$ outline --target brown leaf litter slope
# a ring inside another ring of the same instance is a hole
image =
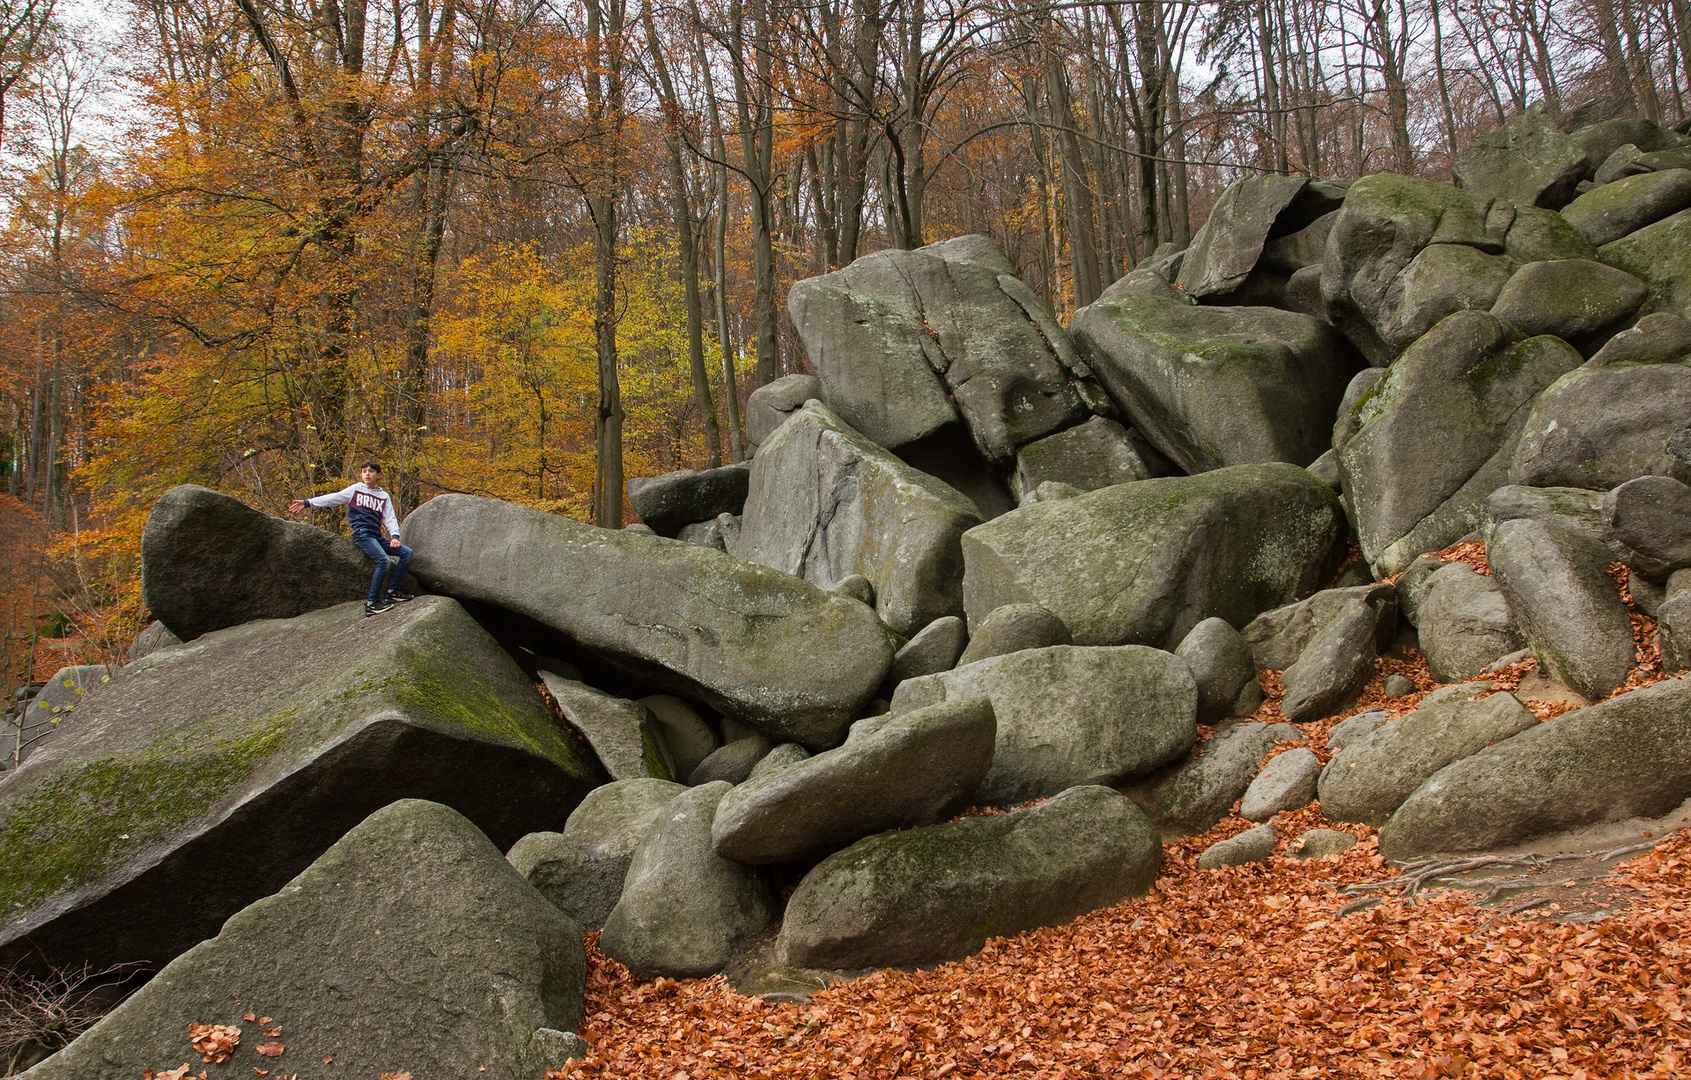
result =
[[[1371,835],[1349,853],[1306,864],[1278,855],[1265,865],[1198,871],[1195,858],[1204,846],[1244,824],[1235,820],[1166,850],[1165,872],[1152,895],[1057,926],[990,942],[982,954],[926,972],[884,972],[822,991],[809,1006],[769,1004],[737,995],[723,980],[639,982],[591,947],[587,1032],[593,1056],[558,1075],[569,1078],[868,1077],[1453,1077],[1610,1078],[1684,1075],[1691,1070],[1691,997],[1687,991],[1691,841],[1679,834],[1617,872],[1636,892],[1632,907],[1592,925],[1514,916],[1496,920],[1461,894],[1442,893],[1414,904],[1398,900],[1340,919],[1338,885],[1386,875]],[[1289,817],[1296,828],[1321,822],[1313,808]]]

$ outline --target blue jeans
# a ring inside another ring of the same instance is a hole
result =
[[[384,597],[389,588],[386,584],[391,580],[391,588],[399,588],[403,584],[413,552],[411,548],[402,545],[396,549],[389,548],[379,537],[366,535],[353,537],[353,541],[366,556],[375,564],[368,597],[368,602],[375,603]],[[397,557],[397,565],[390,566],[390,555]],[[391,567],[392,577],[388,577]]]

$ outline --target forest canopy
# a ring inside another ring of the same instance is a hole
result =
[[[743,459],[740,408],[752,388],[807,366],[783,307],[789,285],[874,251],[984,232],[1003,246],[1020,275],[1065,318],[1164,245],[1185,246],[1227,182],[1259,172],[1350,178],[1384,170],[1448,180],[1455,149],[1530,108],[1566,125],[1630,113],[1679,125],[1691,87],[1691,3],[1626,0],[1306,0],[1036,4],[1012,0],[322,0],[135,0],[88,27],[43,0],[0,1],[0,150],[6,162],[0,257],[0,545],[6,549],[1,663],[13,681],[51,672],[66,657],[116,658],[140,623],[138,538],[149,507],[171,485],[201,483],[278,513],[291,497],[339,487],[356,461],[382,459],[402,512],[440,491],[488,494],[615,527],[624,523],[624,478]]]

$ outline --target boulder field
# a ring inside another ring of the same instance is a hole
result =
[[[1458,154],[1455,185],[1381,173],[1353,182],[1258,176],[1229,186],[1190,247],[1140,264],[1064,324],[984,235],[873,255],[793,286],[787,304],[809,368],[757,388],[745,409],[750,461],[629,481],[640,525],[613,531],[495,499],[446,493],[416,506],[403,523],[419,598],[365,619],[366,562],[344,538],[190,485],[163,494],[142,533],[143,598],[154,618],[121,667],[62,670],[27,707],[28,750],[0,778],[0,964],[17,970],[131,964],[137,990],[82,1037],[25,1076],[131,1077],[188,1060],[188,1023],[242,1028],[222,1071],[265,1068],[241,999],[282,1024],[290,1060],[321,1060],[347,1075],[538,1075],[582,1052],[583,930],[639,978],[927,966],[973,954],[988,940],[1140,897],[1157,877],[1163,844],[1237,815],[1259,825],[1207,850],[1202,868],[1272,858],[1278,816],[1318,802],[1330,823],[1376,827],[1389,860],[1569,843],[1583,830],[1664,815],[1691,798],[1691,314],[1691,140],[1637,120],[1621,146],[1604,126],[1564,133],[1533,113]],[[1356,831],[1319,828],[1294,842],[1299,859],[1347,849]]]

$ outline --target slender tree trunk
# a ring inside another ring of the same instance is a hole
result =
[[[756,380],[760,387],[780,377],[779,330],[775,275],[774,235],[773,108],[771,101],[772,43],[766,0],[750,0],[749,19],[738,0],[731,7],[729,40],[740,133],[744,175],[748,182],[752,222],[756,312],[758,324]],[[749,45],[752,55],[747,57],[746,26],[749,22],[752,37]]]
[[[593,122],[596,154],[587,202],[595,234],[595,290],[594,321],[599,391],[596,427],[595,524],[612,529],[621,528],[623,499],[623,434],[624,412],[621,399],[617,349],[618,221],[624,111],[623,60],[624,0],[587,0],[589,57],[593,65],[586,80],[589,109]]]

